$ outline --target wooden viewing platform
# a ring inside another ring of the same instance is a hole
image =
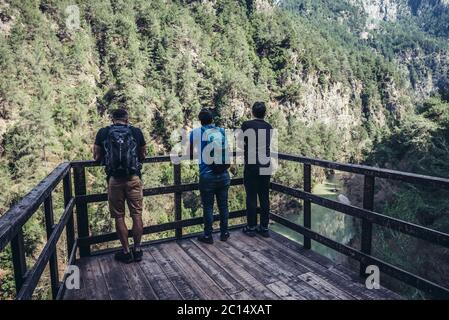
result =
[[[303,167],[302,190],[272,181],[271,190],[303,201],[303,223],[299,224],[290,221],[277,212],[270,213],[271,220],[304,236],[303,244],[299,245],[273,232],[271,239],[244,237],[239,230],[233,230],[230,241],[225,244],[217,240],[213,246],[198,243],[192,234],[185,234],[189,227],[203,224],[203,217],[182,218],[182,193],[198,190],[198,183],[182,184],[180,164],[173,164],[173,185],[144,189],[144,196],[174,194],[174,209],[172,222],[144,227],[144,235],[173,231],[175,236],[146,244],[144,259],[140,264],[121,265],[112,260],[111,250],[93,250],[95,246],[118,240],[116,232],[93,235],[89,225],[88,204],[107,201],[107,194],[87,194],[86,169],[101,165],[92,161],[77,161],[61,164],[22,199],[0,217],[0,252],[10,245],[16,288],[16,300],[30,300],[47,266],[50,272],[51,290],[53,299],[290,299],[395,299],[400,297],[385,289],[369,290],[364,287],[366,266],[375,265],[384,274],[416,288],[433,298],[449,299],[449,288],[384,261],[372,255],[373,226],[385,228],[449,249],[449,234],[380,214],[374,211],[375,182],[378,178],[426,186],[435,190],[449,190],[449,179],[350,164],[346,164],[279,153],[275,154],[280,161],[294,162]],[[312,170],[314,166],[364,176],[363,205],[359,207],[324,198],[312,193]],[[312,229],[312,203],[349,215],[361,221],[360,243],[355,246],[340,243],[321,234]],[[23,227],[42,205],[44,210],[47,241],[33,266],[27,266],[23,233]],[[360,267],[357,274],[333,263],[311,250],[313,240],[358,262]],[[65,283],[69,273],[61,275],[58,269],[61,258],[68,265],[78,265],[81,270],[82,290],[67,292]],[[58,221],[54,221],[53,193],[62,181],[64,212]],[[59,257],[57,247],[63,232],[66,232],[67,256]],[[170,162],[170,156],[158,156],[145,159],[144,164]],[[245,210],[230,212],[230,219],[245,217]],[[230,186],[243,185],[243,178],[233,178]],[[220,218],[215,214],[215,222]]]
[[[278,299],[299,300],[343,300],[400,299],[399,295],[383,288],[369,290],[355,273],[310,250],[305,250],[298,244],[272,231],[272,237],[267,239],[258,236],[253,238],[246,236],[239,230],[234,230],[227,242],[215,241],[214,245],[203,244],[192,237],[178,241],[172,240],[144,247],[144,257],[141,263],[124,264],[115,261],[112,253],[102,254],[97,256],[82,258],[77,262],[81,275],[81,290],[67,290],[64,299],[88,300],[135,300],[177,300],[181,299],[188,300],[204,299],[211,300],[253,300],[274,300]]]

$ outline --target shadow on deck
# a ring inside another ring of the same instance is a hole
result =
[[[148,299],[152,300],[181,299],[191,300],[196,299],[235,299],[282,299],[303,300],[332,299],[336,300],[373,299],[401,299],[398,295],[384,288],[368,290],[356,274],[345,268],[310,250],[305,250],[298,244],[272,231],[272,238],[266,239],[261,237],[249,238],[239,230],[234,230],[228,242],[215,241],[214,245],[201,244],[194,237],[176,241],[169,241],[144,247],[144,258],[141,263],[123,264],[115,262],[112,253],[82,258],[77,261],[81,274],[81,290],[66,290],[65,299],[99,299],[103,300],[130,299]]]

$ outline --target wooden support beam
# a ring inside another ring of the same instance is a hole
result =
[[[27,271],[27,267],[26,262],[24,241],[23,232],[21,228],[11,241],[12,258],[14,273],[15,282],[16,290],[17,294],[21,289],[25,279],[25,275]]]
[[[175,192],[174,197],[175,222],[176,221],[177,222],[182,220],[182,192]],[[182,180],[181,175],[181,164],[175,164],[173,165],[174,173],[174,185],[176,186],[180,186],[182,182],[180,181]],[[176,228],[175,232],[175,236],[178,240],[182,238],[182,228]]]
[[[68,219],[73,212],[74,207],[75,203],[73,198],[67,207],[64,212],[59,222],[55,227],[37,260],[33,267],[27,272],[26,278],[21,288],[16,297],[19,300],[27,300],[31,299],[34,291],[44,271],[47,264],[54,253],[56,249],[57,243],[67,223]]]
[[[304,191],[310,193],[311,193],[312,188],[312,184],[311,165],[307,164],[303,164],[304,170]],[[305,199],[307,200],[304,200],[303,223],[305,228],[311,229],[311,204],[310,200]],[[303,244],[305,249],[311,249],[311,239],[304,236],[304,239]]]
[[[74,219],[73,214],[68,219],[67,225],[66,227],[67,249],[67,255],[70,255],[72,249],[75,242],[75,241]],[[73,197],[72,189],[72,185],[71,172],[69,171],[66,175],[63,180],[64,205],[64,208],[66,208]]]
[[[78,196],[84,196],[87,192],[86,181],[85,168],[81,166],[74,166],[75,197],[77,197],[76,206],[77,219],[78,233],[78,238],[89,237],[89,227],[88,210],[87,203],[83,201],[78,201]],[[85,257],[90,255],[90,246],[81,245],[79,249],[80,249],[80,256]]]
[[[50,256],[49,263],[50,271],[50,275],[52,294],[53,299],[56,298],[59,287],[59,278],[58,265],[57,250],[54,250],[54,253]],[[53,232],[54,228],[54,216],[52,195],[50,194],[44,202],[45,225],[46,227],[47,241],[49,240]]]
[[[374,194],[375,180],[374,176],[365,176],[364,179],[363,204],[363,208],[372,212],[374,208]],[[361,242],[361,251],[367,255],[371,255],[372,249],[372,228],[373,230],[372,222],[366,219],[362,219]],[[360,276],[365,277],[366,275],[365,270],[366,272],[367,265],[360,263]]]

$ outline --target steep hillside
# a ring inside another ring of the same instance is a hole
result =
[[[307,18],[321,28],[324,26],[331,32],[338,34],[341,40],[373,48],[386,59],[393,62],[408,77],[408,85],[418,100],[425,98],[435,92],[447,92],[449,88],[449,54],[448,37],[449,3],[445,0],[434,0],[430,1],[412,0],[338,0],[334,1],[322,0],[317,1],[305,0],[282,0],[281,5],[289,10]]]
[[[106,111],[121,106],[130,109],[135,124],[143,127],[153,153],[166,153],[170,147],[170,136],[175,129],[192,127],[197,111],[203,106],[215,107],[223,125],[235,127],[244,119],[235,114],[242,111],[247,118],[251,103],[258,99],[269,101],[271,106],[270,118],[281,128],[281,150],[335,159],[360,159],[361,151],[380,130],[397,120],[409,103],[399,74],[394,66],[366,48],[346,46],[341,40],[317,29],[306,19],[293,17],[264,2],[256,1],[257,6],[248,6],[247,1],[80,1],[80,29],[70,31],[66,26],[66,9],[69,2],[59,1],[2,1],[0,109],[2,141],[1,175],[8,189],[1,192],[3,209],[60,161],[90,157],[91,142],[98,127],[107,123]],[[342,133],[344,137],[343,148],[332,141]],[[313,144],[306,139],[317,139]]]
[[[350,46],[370,47],[378,54],[401,70],[414,105],[413,111],[406,114],[397,125],[373,146],[364,162],[368,164],[431,175],[447,177],[449,173],[447,161],[449,157],[449,52],[448,41],[449,3],[445,1],[360,0],[322,1],[293,0],[282,2],[286,8],[335,34]],[[436,189],[398,183],[388,183],[384,181],[378,181],[375,210],[384,214],[446,232],[449,230],[448,209],[449,192]],[[375,233],[374,248],[375,255],[422,276],[443,284],[449,285],[448,253],[446,249],[378,228]],[[349,183],[351,191],[351,202],[361,205],[360,190],[362,181],[355,176]],[[389,284],[408,297],[422,298],[426,296],[413,289],[394,282]]]

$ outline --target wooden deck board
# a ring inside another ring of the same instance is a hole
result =
[[[153,288],[148,280],[145,275],[139,264],[131,263],[133,264],[118,264],[122,269],[130,288],[135,300],[156,300],[157,296]]]
[[[181,299],[181,296],[172,283],[167,277],[163,271],[154,259],[150,252],[144,251],[143,260],[139,264],[146,278],[149,282],[157,295],[158,299],[163,300],[174,300]]]
[[[65,299],[84,299],[95,300],[124,299],[153,300],[188,299],[239,300],[262,299],[306,300],[329,299],[401,299],[398,295],[384,288],[377,290],[368,290],[358,278],[356,273],[336,264],[312,251],[304,250],[301,245],[273,232],[272,238],[265,239],[260,237],[249,238],[238,230],[231,232],[231,238],[226,242],[222,242],[217,239],[214,245],[203,244],[192,238],[178,241],[165,242],[144,247],[143,262],[125,265],[114,261],[112,253],[79,259],[77,263],[81,272],[81,289],[76,292],[72,290],[66,293]]]
[[[232,296],[232,295],[243,291],[244,289],[242,285],[230,275],[226,272],[224,268],[226,266],[221,266],[215,261],[211,258],[203,253],[195,244],[190,241],[183,241],[179,244],[186,252],[217,284],[227,293]]]
[[[248,256],[253,257],[253,261],[260,269],[264,269],[268,273],[275,276],[279,280],[283,281],[284,283],[294,287],[298,294],[305,293],[310,298],[316,300],[324,300],[334,298],[327,295],[327,293],[320,291],[301,280],[298,276],[311,271],[312,270],[288,260],[281,256],[275,256],[270,252],[268,252],[266,245],[261,246],[257,239],[248,237],[242,234],[236,234],[236,240],[228,245],[235,247],[237,251],[245,252]]]
[[[134,300],[134,296],[128,282],[124,272],[120,265],[115,261],[112,255],[107,255],[99,257],[99,263],[105,279],[109,294],[112,300]]]
[[[106,283],[105,279],[102,272],[98,259],[83,258],[81,264],[79,265],[81,274],[81,278],[84,285],[85,298],[89,300],[106,300],[111,299]]]
[[[206,254],[216,261],[222,265],[226,266],[226,271],[236,280],[243,285],[244,288],[253,296],[257,299],[265,300],[270,299],[274,299],[278,298],[271,290],[264,285],[247,271],[233,260],[233,257],[225,255],[213,245],[209,245],[200,243],[196,240],[191,240]]]
[[[148,249],[167,276],[181,295],[183,299],[190,300],[195,300],[204,299],[205,295],[197,287],[194,282],[189,280],[182,268],[172,257],[168,256],[163,247],[159,245],[149,247]]]
[[[231,298],[223,289],[219,287],[209,275],[197,264],[196,265],[195,261],[175,242],[164,244],[164,249],[168,255],[178,262],[178,264],[182,266],[182,268],[187,276],[200,289],[205,297],[210,300],[227,300]]]
[[[317,291],[321,297],[315,297],[318,299],[357,299],[361,298],[357,294],[351,295],[352,290],[347,289],[349,282],[345,281],[339,282],[339,288],[342,290],[334,290],[333,293],[327,290],[330,285],[325,284],[331,273],[322,266],[318,264],[314,264],[310,261],[304,261],[302,256],[300,257],[296,256],[296,259],[291,259],[291,256],[295,256],[295,252],[285,252],[285,248],[282,247],[282,243],[276,243],[275,247],[271,239],[263,241],[259,238],[252,238],[242,237],[242,241],[249,242],[256,248],[269,257],[278,266],[278,272],[283,273],[279,276],[287,278],[286,282],[291,282],[299,279],[304,290],[308,290],[312,292]],[[325,276],[320,279],[323,285],[319,285],[308,278],[302,276],[305,274],[315,274]],[[334,294],[338,292],[340,294]]]
[[[400,299],[401,297],[395,293],[383,287],[377,290],[367,290],[356,272],[353,272],[346,267],[332,262],[331,260],[311,250],[306,250],[299,244],[290,240],[283,236],[273,232],[271,239],[258,238],[261,247],[264,247],[264,242],[269,244],[267,250],[271,248],[277,250],[289,259],[309,268],[315,273],[319,275],[325,279],[334,283],[339,287],[358,299]]]

